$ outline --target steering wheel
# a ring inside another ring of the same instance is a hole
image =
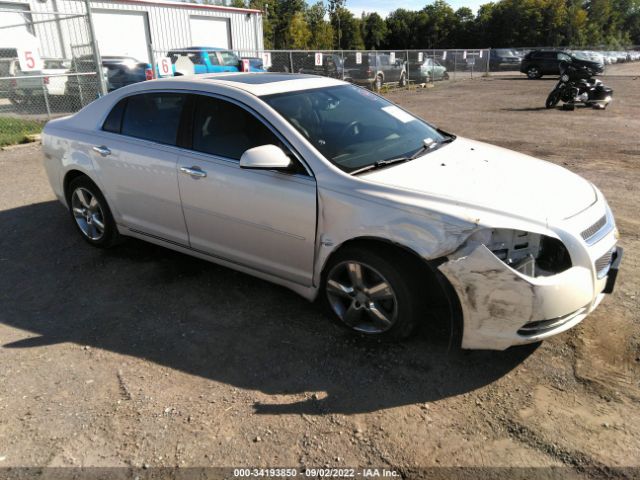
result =
[[[359,134],[360,133],[360,129],[356,129],[356,127],[361,127],[361,124],[359,120],[354,120],[344,127],[340,133],[340,136],[345,136],[351,132],[351,136],[355,136]]]

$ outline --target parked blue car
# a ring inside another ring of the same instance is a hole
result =
[[[231,51],[221,48],[197,46],[171,50],[167,55],[171,60],[174,75],[180,75],[242,71],[242,60],[238,55]],[[264,70],[260,68],[256,68],[252,62],[250,62],[249,72],[263,72]]]

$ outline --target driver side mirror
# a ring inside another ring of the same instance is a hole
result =
[[[251,148],[243,153],[240,160],[240,167],[248,169],[272,169],[285,170],[292,167],[293,163],[289,157],[280,147],[269,144]]]

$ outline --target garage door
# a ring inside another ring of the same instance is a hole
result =
[[[229,19],[224,18],[202,17],[191,16],[190,19],[190,24],[192,45],[197,46],[202,46],[224,48],[231,48],[231,42],[229,28]]]
[[[93,16],[96,36],[101,56],[127,56],[132,57],[139,61],[150,62],[148,47],[149,42],[148,25],[146,13],[132,12],[94,11]]]

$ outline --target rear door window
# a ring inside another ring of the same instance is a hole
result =
[[[187,98],[187,94],[171,93],[147,93],[128,97],[122,120],[121,134],[168,145],[176,145],[178,129],[183,109]]]

